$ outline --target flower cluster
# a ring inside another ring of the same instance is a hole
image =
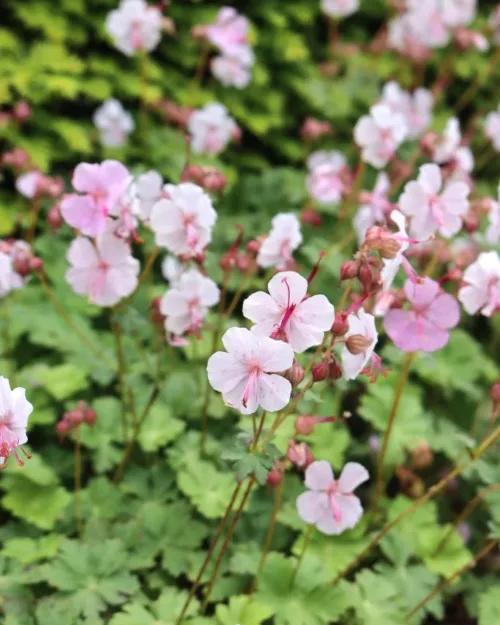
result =
[[[26,398],[26,392],[24,388],[17,388],[11,389],[9,380],[0,375],[0,468],[4,468],[9,458],[13,456],[19,465],[24,465],[23,461],[19,458],[18,449],[22,450],[29,459],[29,456],[22,447],[28,440],[26,432],[29,416],[33,410],[33,406]]]

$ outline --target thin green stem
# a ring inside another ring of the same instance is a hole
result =
[[[223,517],[220,522],[209,549],[207,552],[203,562],[192,586],[180,614],[175,623],[175,625],[179,625],[187,611],[188,608],[199,586],[202,577],[207,567],[221,535],[224,529],[237,497],[242,486],[242,481],[236,485]]]
[[[120,413],[122,433],[124,441],[127,440],[128,435],[127,412],[126,389],[124,380],[126,372],[126,365],[124,355],[123,346],[121,338],[121,330],[120,325],[114,316],[113,311],[110,311],[110,323],[115,343],[116,356],[118,364],[118,381],[120,389],[120,397],[121,409]]]
[[[402,369],[399,381],[394,393],[393,399],[389,414],[387,427],[385,430],[379,455],[377,465],[377,477],[374,504],[375,509],[378,504],[383,491],[384,483],[384,463],[391,435],[404,389],[408,379],[412,363],[417,353],[408,353],[405,358]]]
[[[398,516],[388,523],[374,536],[370,542],[336,577],[332,584],[336,584],[360,564],[371,550],[399,523],[410,515],[421,506],[444,490],[457,476],[471,467],[477,459],[481,457],[500,437],[500,426],[471,452],[471,456],[469,460],[459,465],[445,477],[429,489],[426,494],[402,511]]]
[[[255,587],[257,584],[257,579],[265,563],[266,557],[269,552],[277,521],[277,519],[281,503],[283,493],[284,481],[284,477],[279,483],[275,490],[275,496],[273,509],[267,533],[265,541],[259,562],[255,578],[254,585]]]
[[[75,444],[74,463],[74,502],[76,526],[78,536],[80,537],[82,533],[82,525],[81,502],[80,498],[81,488],[81,457],[80,434],[80,428],[79,426],[75,428],[74,440]]]
[[[424,606],[437,595],[442,592],[445,588],[461,577],[466,572],[473,569],[478,563],[482,559],[497,545],[498,541],[497,539],[490,539],[484,546],[475,556],[472,560],[458,570],[450,576],[440,582],[408,613],[405,619],[405,622],[409,622],[420,610]]]
[[[31,217],[31,221],[29,229],[27,236],[27,242],[31,245],[33,242],[36,230],[38,219],[40,213],[41,207],[41,202],[39,197],[35,196],[33,199],[32,206]]]
[[[309,525],[305,533],[302,548],[299,556],[297,560],[297,563],[293,572],[292,577],[290,582],[290,586],[292,587],[297,575],[303,560],[304,556],[309,545],[311,536],[314,529],[314,525]]]
[[[245,506],[249,496],[255,483],[255,477],[252,475],[249,480],[248,484],[241,501],[229,526],[218,556],[211,576],[209,580],[208,585],[202,605],[201,611],[204,612],[208,604],[219,570],[237,524]]]

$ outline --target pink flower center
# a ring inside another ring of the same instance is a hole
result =
[[[99,297],[103,293],[106,276],[109,266],[106,262],[101,259],[98,264],[97,271],[93,280],[91,284],[90,293],[91,297]]]
[[[438,225],[438,226],[442,226],[444,222],[443,214],[440,199],[438,195],[433,195],[429,200],[429,205],[431,214],[433,218]]]
[[[191,321],[190,331],[195,332],[201,327],[202,321],[202,317],[200,313],[200,305],[199,298],[194,298],[188,301],[189,313],[190,313]]]
[[[242,399],[242,403],[245,408],[247,407],[248,401],[252,394],[257,394],[257,389],[258,379],[263,370],[260,362],[256,359],[252,359],[247,362],[247,367],[249,375],[247,382],[244,389]]]
[[[338,524],[340,524],[342,520],[342,513],[341,508],[337,500],[337,496],[340,494],[347,496],[352,495],[352,493],[341,493],[338,487],[338,481],[333,480],[328,488],[326,492],[328,496],[332,514],[333,517]]]
[[[15,448],[18,446],[18,438],[10,428],[10,415],[6,415],[0,422],[0,458],[4,459],[3,463],[0,468],[4,468],[8,465],[6,462],[11,455],[12,454],[15,458],[18,464],[22,466],[24,463],[20,459]]]
[[[142,49],[142,39],[141,26],[141,22],[137,21],[133,21],[131,25],[131,33],[132,47],[137,50]]]
[[[188,247],[192,250],[196,248],[199,242],[199,234],[197,229],[195,225],[195,216],[191,214],[185,214],[183,220],[186,232],[186,242]]]
[[[287,325],[297,305],[291,303],[291,293],[287,278],[283,278],[282,282],[285,286],[287,290],[287,303],[285,311],[279,326],[276,330],[274,330],[270,337],[275,339],[279,337],[281,333],[285,332],[286,325]]]

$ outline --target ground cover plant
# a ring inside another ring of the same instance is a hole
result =
[[[0,506],[0,620],[7,625],[367,625],[500,624],[500,472],[498,458],[500,431],[500,213],[498,153],[500,149],[500,4],[470,0],[300,0],[223,3],[194,1],[148,4],[143,0],[7,0],[0,29],[1,66],[0,317]]]

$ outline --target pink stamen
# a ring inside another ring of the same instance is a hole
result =
[[[250,374],[249,376],[243,392],[242,401],[243,406],[246,408],[250,397],[253,393],[257,394],[257,383],[261,370],[260,363],[253,361],[249,361],[248,366]]]
[[[417,284],[422,284],[422,277],[418,276],[409,262],[405,256],[401,256],[401,263],[405,272],[407,276],[411,281],[412,283]]]
[[[312,281],[315,277],[319,269],[319,266],[321,262],[326,255],[325,251],[321,250],[319,254],[319,257],[308,278],[307,279],[308,285],[310,285]]]
[[[103,291],[108,267],[107,263],[101,260],[99,263],[98,268],[97,274],[92,282],[90,290],[91,297],[95,298],[101,295]]]
[[[197,229],[194,226],[191,221],[187,221],[186,226],[187,244],[189,248],[194,249],[197,245],[199,241],[199,237]]]
[[[297,305],[291,303],[291,293],[287,278],[283,278],[282,281],[285,285],[287,290],[287,308],[278,328],[274,330],[270,337],[275,339],[279,337],[285,330],[285,328]]]

